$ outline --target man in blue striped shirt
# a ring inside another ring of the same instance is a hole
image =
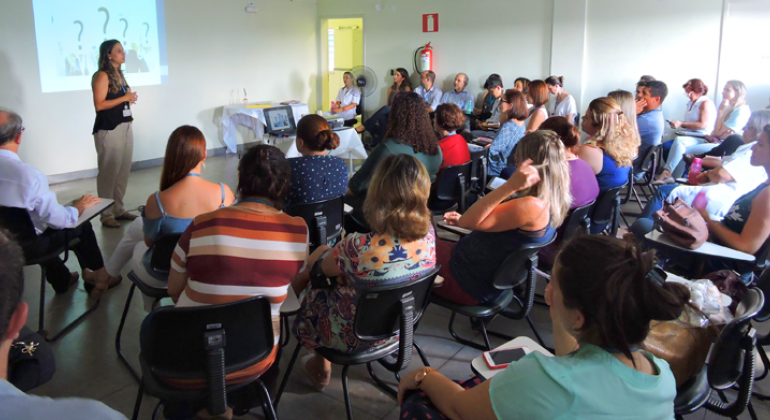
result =
[[[465,114],[469,114],[468,110],[470,107],[471,113],[475,101],[473,95],[469,92],[465,90],[469,81],[468,77],[465,73],[460,73],[455,77],[454,84],[454,90],[444,93],[440,102],[441,104],[448,103],[455,103]]]

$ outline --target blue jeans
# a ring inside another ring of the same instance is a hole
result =
[[[676,184],[669,184],[660,187],[644,208],[640,214],[639,218],[652,218],[652,214],[661,209],[662,207],[663,201],[665,201],[671,193],[678,185]]]
[[[372,136],[372,147],[373,147],[380,143],[384,138],[387,128],[390,110],[390,106],[386,105],[379,109],[363,123],[363,124],[366,129]]]

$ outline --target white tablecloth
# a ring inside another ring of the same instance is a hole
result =
[[[262,139],[266,122],[264,115],[264,108],[247,108],[245,104],[224,105],[222,120],[221,119],[223,140],[227,148],[227,153],[237,153],[236,136],[236,125],[242,125],[248,127],[253,131],[258,139]],[[295,122],[297,124],[302,116],[310,113],[308,104],[300,104],[290,105],[292,109]],[[271,107],[284,106],[277,103],[273,103]]]
[[[335,149],[330,152],[330,155],[349,160],[350,171],[352,172],[352,159],[366,159],[368,156],[358,133],[352,128],[346,128],[335,131],[340,138],[340,145]],[[296,147],[296,140],[293,136],[282,142],[279,140],[276,145],[285,153],[287,158],[292,158],[301,156]]]

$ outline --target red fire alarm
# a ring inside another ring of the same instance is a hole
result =
[[[423,14],[423,20],[422,18],[423,26],[423,33],[435,32],[439,32],[439,16],[438,12],[433,14]]]

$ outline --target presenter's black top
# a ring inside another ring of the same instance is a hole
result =
[[[99,111],[97,113],[92,135],[101,130],[105,130],[109,131],[114,129],[121,123],[133,121],[133,116],[124,117],[123,112],[126,107],[130,108],[129,102],[124,102],[112,108]],[[118,92],[113,93],[108,90],[106,100],[112,100],[117,99],[125,95],[126,90],[126,86],[122,86]]]

